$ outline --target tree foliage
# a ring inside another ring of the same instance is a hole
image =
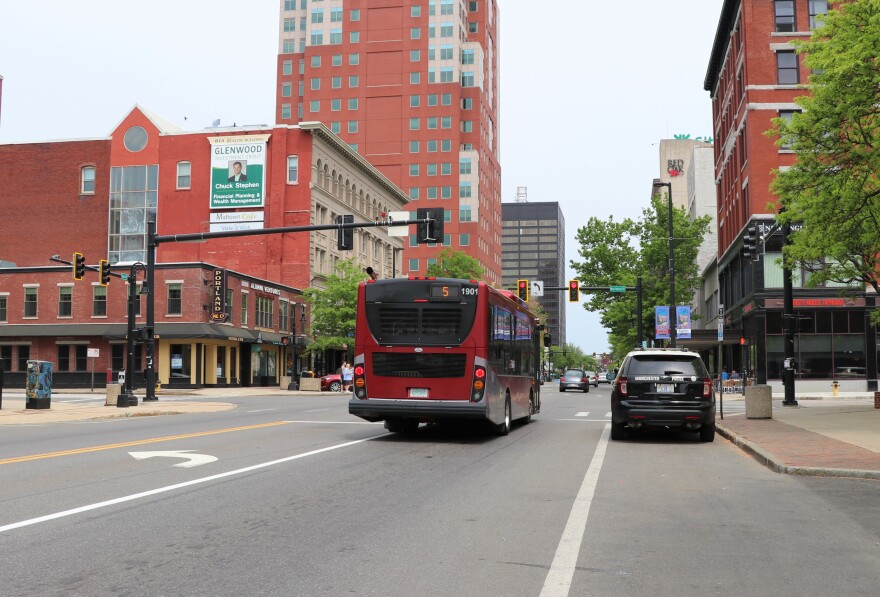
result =
[[[310,288],[305,290],[304,294],[311,307],[313,340],[308,345],[308,351],[329,349],[342,350],[344,345],[353,343],[353,335],[355,328],[358,284],[368,278],[367,274],[350,259],[338,261],[334,272],[326,277],[325,288]]]
[[[483,280],[484,270],[477,259],[462,251],[457,251],[447,248],[442,250],[438,253],[436,263],[430,264],[427,268],[427,275],[438,277],[456,278],[468,280]]]
[[[562,346],[554,346],[550,347],[549,356],[549,360],[557,370],[563,370],[569,368],[583,368],[587,370],[596,370],[596,361],[593,357],[586,355],[580,347],[567,343]]]
[[[625,219],[617,223],[611,215],[606,222],[591,216],[586,226],[579,228],[576,236],[582,261],[572,261],[571,266],[584,286],[636,286],[638,277],[642,277],[643,297],[642,325],[645,340],[651,336],[654,328],[654,305],[669,305],[668,246],[668,230],[669,214],[668,201],[659,195],[655,195],[638,220]],[[700,283],[700,273],[697,269],[696,256],[712,218],[705,216],[691,220],[683,209],[673,209],[675,273],[675,301],[677,305],[690,304]],[[617,293],[596,292],[589,294],[583,304],[586,310],[600,313],[603,326],[609,330],[609,343],[615,358],[619,359],[637,344],[637,296],[635,292]]]
[[[815,272],[806,283],[811,286],[831,282],[871,286],[879,293],[878,272],[880,250],[880,63],[880,0],[858,0],[842,5],[840,11],[830,11],[810,40],[795,44],[812,73],[807,87],[811,94],[796,99],[803,112],[794,114],[789,122],[777,118],[768,134],[792,149],[796,155],[796,163],[790,168],[778,171],[771,187],[784,209],[778,220],[791,223],[800,222],[804,225],[791,234],[784,258],[787,264],[801,263]]]

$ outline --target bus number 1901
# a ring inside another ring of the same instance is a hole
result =
[[[468,295],[472,296],[476,296],[478,293],[478,289],[476,288],[471,288],[465,287],[463,288],[462,289],[462,294],[468,296]]]

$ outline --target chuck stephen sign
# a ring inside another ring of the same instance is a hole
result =
[[[227,209],[264,207],[264,195],[267,142],[270,135],[250,135],[242,136],[211,137],[211,176],[210,209]]]
[[[227,275],[225,269],[213,269],[212,292],[212,301],[210,318],[212,322],[222,323],[227,321],[226,302]]]

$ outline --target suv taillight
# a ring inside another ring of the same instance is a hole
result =
[[[628,396],[627,385],[627,377],[618,377],[616,382],[617,386],[618,398],[625,398]]]
[[[709,378],[704,378],[703,383],[703,398],[710,398],[712,390],[712,380]]]

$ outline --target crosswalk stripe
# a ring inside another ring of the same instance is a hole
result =
[[[590,412],[588,411],[586,412],[579,412],[574,416],[581,417],[586,417],[590,415]]]

